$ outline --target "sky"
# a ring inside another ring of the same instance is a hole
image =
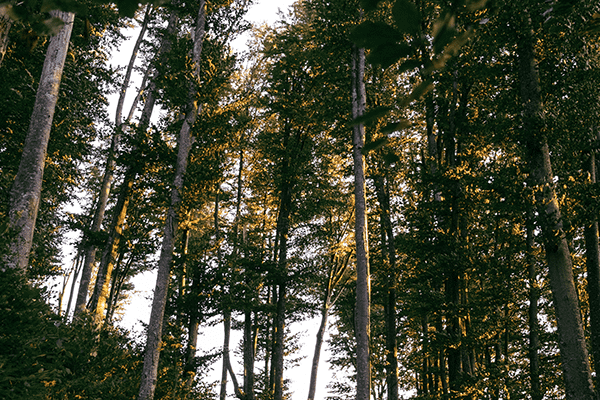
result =
[[[300,341],[301,353],[304,357],[297,366],[285,372],[285,378],[291,381],[292,400],[307,398],[313,353],[319,321],[315,319],[304,323],[290,326],[291,333],[300,333]],[[135,277],[132,281],[136,290],[136,294],[127,306],[120,325],[128,330],[139,333],[143,330],[141,322],[147,323],[149,319],[152,295],[156,277],[155,272],[148,272]],[[273,25],[279,18],[278,14],[280,10],[285,12],[295,0],[256,0],[245,17],[256,26],[264,24]],[[223,327],[221,323],[213,327],[201,327],[199,334],[199,346],[201,352],[221,348],[223,339]],[[326,386],[333,377],[327,366],[328,352],[324,345],[321,356],[319,377],[315,400],[321,400],[326,398],[327,392]],[[113,55],[113,65],[126,68],[135,41],[137,37],[137,32],[133,30],[126,36],[130,36],[130,40],[119,47],[119,53]],[[242,336],[240,331],[232,333],[231,343],[233,368],[238,374],[238,380],[241,380],[242,373],[241,366],[241,360],[237,360],[233,351],[241,342]],[[209,380],[219,381],[221,371],[221,360],[213,365],[212,371],[202,371]],[[249,35],[240,38],[234,42],[235,50],[240,51],[245,50]],[[233,399],[233,388],[231,384],[227,391]],[[116,96],[113,102],[111,98],[111,105],[116,104]],[[127,100],[124,111],[128,111]],[[114,105],[110,111],[114,113]]]

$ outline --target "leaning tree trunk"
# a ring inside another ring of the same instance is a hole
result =
[[[116,129],[113,135],[106,163],[105,170],[91,227],[90,232],[92,236],[100,230],[109,196],[114,175],[114,171],[116,164],[116,154],[122,130],[124,125],[121,117],[126,93],[131,77],[136,58],[148,25],[150,18],[152,6],[148,5],[142,26],[134,47],[121,88],[115,117]],[[84,250],[85,256],[81,274],[81,279],[75,306],[75,316],[85,309],[94,262],[96,257],[97,245],[94,240],[85,239]]]
[[[369,400],[371,387],[369,342],[370,338],[370,278],[368,254],[368,238],[366,214],[365,175],[364,157],[362,151],[364,144],[364,124],[360,123],[353,126],[353,146],[355,197],[355,229],[356,251],[356,298],[355,321],[355,333],[357,350],[356,359],[357,385],[356,400]],[[354,46],[352,56],[352,114],[354,119],[361,117],[365,114],[366,100],[364,79],[365,61],[365,50]]]
[[[323,305],[321,311],[321,321],[317,333],[311,368],[311,374],[309,388],[308,400],[314,400],[316,392],[316,388],[319,362],[330,310],[340,296],[344,292],[340,289],[334,298],[333,295],[335,288],[341,285],[345,285],[346,282],[342,282],[346,274],[352,252],[342,257],[333,254],[328,275]]]
[[[120,239],[123,224],[125,220],[133,186],[135,180],[138,172],[138,165],[132,164],[127,167],[123,181],[120,186],[119,194],[116,205],[113,211],[113,221],[109,230],[109,235],[104,247],[94,287],[94,291],[91,297],[89,309],[93,312],[96,323],[101,324],[103,317],[106,298],[109,292],[108,285],[112,271],[114,259],[117,253],[118,244]],[[140,118],[138,126],[138,132],[144,132],[149,125],[152,113],[155,105],[156,99],[155,93],[156,89],[156,84],[153,79],[149,85],[147,92],[146,99]],[[175,31],[178,19],[177,14],[173,11],[169,17],[168,25],[157,55],[158,62],[160,62],[166,53],[170,52],[171,44],[171,36]]]
[[[200,0],[198,15],[196,19],[192,57],[192,79],[189,83],[188,102],[184,121],[179,133],[177,162],[171,195],[171,203],[165,220],[164,233],[158,267],[158,272],[148,331],[142,376],[138,400],[153,400],[156,385],[164,316],[170,275],[170,267],[178,225],[178,215],[180,207],[184,176],[192,143],[191,130],[197,118],[199,110],[197,95],[198,90],[197,83],[200,73],[200,60],[205,32],[205,0]]]
[[[549,279],[554,302],[559,338],[559,346],[567,399],[587,400],[596,399],[591,376],[589,361],[582,321],[578,295],[573,276],[572,260],[563,226],[561,213],[554,186],[550,156],[542,114],[543,110],[541,100],[539,80],[537,73],[533,45],[535,39],[529,23],[525,28],[525,34],[519,39],[518,48],[521,100],[523,104],[523,139],[532,187],[534,191],[549,272]]]
[[[13,24],[13,20],[9,17],[8,12],[8,6],[0,6],[0,65],[1,65],[7,50],[9,42],[9,36],[10,30]]]
[[[47,50],[39,85],[18,171],[10,192],[9,217],[9,226],[16,234],[9,244],[9,251],[5,259],[5,266],[25,273],[28,263],[39,205],[46,154],[56,105],[59,93],[59,89],[73,25],[74,17],[73,13],[52,10],[51,15],[64,21],[64,25],[56,36],[52,37]]]

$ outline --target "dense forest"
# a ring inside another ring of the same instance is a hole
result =
[[[0,1],[0,399],[198,399],[281,400],[291,398],[289,370],[297,363],[299,344],[289,325],[318,319],[307,393],[293,393],[308,400],[545,399],[598,400],[600,391],[600,184],[598,180],[600,141],[600,3],[586,0],[297,0],[274,26],[252,26],[244,17],[254,0],[143,1],[71,0]],[[132,279],[148,271],[157,272],[150,319],[141,338],[119,327],[119,320],[135,288]],[[325,393],[318,393],[319,363],[324,345],[332,351],[327,365],[336,372]],[[134,45],[127,68],[114,68],[110,62],[134,27]],[[216,323],[225,334],[218,349],[205,348],[197,332]],[[231,43],[242,34],[251,36],[246,53],[235,50]],[[76,237],[74,262],[66,262],[65,247]],[[221,370],[220,382],[207,379],[208,368]],[[49,282],[61,282],[58,300],[48,288]]]

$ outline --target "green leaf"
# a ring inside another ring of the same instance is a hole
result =
[[[408,0],[397,0],[394,5],[392,11],[394,17],[399,27],[402,32],[414,35],[420,33],[421,15],[414,3]]]
[[[418,99],[428,92],[433,89],[434,86],[432,80],[425,80],[415,88],[413,90],[410,95],[409,95],[400,102],[403,107],[409,104],[413,101]]]
[[[446,13],[442,19],[442,17],[438,18],[434,24],[433,29],[433,39],[434,49],[435,53],[439,53],[443,51],[444,47],[451,42],[456,34],[455,23],[455,15],[451,13]]]
[[[363,115],[357,118],[352,121],[352,125],[355,125],[363,123],[367,124],[376,120],[387,114],[391,109],[390,107],[377,107],[372,109]]]
[[[386,134],[387,134],[405,129],[411,126],[412,125],[409,121],[403,120],[405,121],[401,121],[387,124],[384,128],[381,129],[381,133]]]
[[[382,22],[365,21],[357,26],[351,33],[350,38],[357,46],[371,49],[385,44],[394,43],[402,40],[404,35],[391,26]]]
[[[382,148],[389,140],[389,138],[387,137],[382,137],[373,141],[366,143],[362,149],[361,148],[361,153],[365,156],[368,152]]]
[[[413,52],[412,47],[406,43],[387,43],[377,47],[370,52],[368,59],[372,64],[381,65],[385,69],[399,61],[401,59],[410,56]]]
[[[400,159],[394,152],[389,151],[382,155],[384,161],[388,164],[392,164],[401,160]]]
[[[381,0],[361,0],[360,3],[362,7],[366,12],[371,11],[376,9]]]

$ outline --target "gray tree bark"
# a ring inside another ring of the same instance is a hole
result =
[[[171,202],[165,222],[163,239],[158,266],[158,272],[148,331],[142,376],[138,400],[152,400],[155,392],[165,307],[166,306],[168,286],[175,239],[178,227],[178,216],[180,207],[184,176],[192,143],[191,130],[197,118],[199,110],[197,95],[197,89],[200,72],[200,60],[205,32],[206,5],[204,0],[200,0],[198,15],[195,22],[194,39],[192,55],[192,76],[193,81],[189,82],[188,103],[184,121],[179,133],[177,162],[171,195]]]
[[[111,144],[107,158],[105,170],[90,231],[92,235],[100,231],[104,216],[114,176],[114,171],[116,164],[116,154],[124,124],[122,120],[122,113],[125,97],[130,81],[135,61],[149,22],[152,8],[152,5],[148,5],[146,13],[127,68],[123,83],[121,87],[116,112],[115,124],[116,128],[111,141]],[[87,300],[93,267],[95,261],[97,249],[97,244],[92,241],[86,240],[84,247],[84,252],[85,256],[81,274],[81,279],[78,291],[75,307],[75,317],[85,309]],[[134,101],[132,108],[136,105]]]
[[[46,154],[56,105],[58,99],[59,89],[73,25],[74,14],[60,11],[52,11],[51,15],[64,21],[64,25],[56,36],[52,36],[47,50],[39,85],[18,171],[10,192],[9,215],[9,227],[14,231],[15,236],[9,245],[9,251],[5,259],[5,267],[17,269],[24,273],[27,269],[39,205]]]
[[[586,225],[584,229],[586,252],[587,288],[590,314],[591,336],[590,338],[594,365],[594,369],[596,373],[596,387],[598,387],[600,368],[600,257],[599,228],[598,219],[595,215]],[[596,167],[596,158],[593,152],[587,161],[590,180],[590,184],[597,184]]]
[[[549,271],[549,278],[556,314],[562,370],[563,370],[567,399],[589,400],[596,399],[592,381],[588,354],[579,305],[579,299],[573,276],[572,260],[563,226],[561,213],[554,186],[550,155],[547,139],[544,133],[543,110],[533,45],[535,39],[529,23],[518,43],[521,100],[523,104],[523,138],[531,183],[534,193]]]
[[[353,131],[353,148],[355,195],[355,229],[356,251],[356,271],[357,275],[356,292],[355,327],[355,333],[357,349],[357,395],[356,400],[369,400],[371,388],[370,361],[369,343],[370,339],[370,278],[368,254],[369,250],[366,213],[365,176],[364,158],[362,151],[364,144],[364,124],[354,124]],[[364,79],[365,61],[365,49],[353,47],[352,60],[352,114],[355,119],[365,114],[366,99]]]

